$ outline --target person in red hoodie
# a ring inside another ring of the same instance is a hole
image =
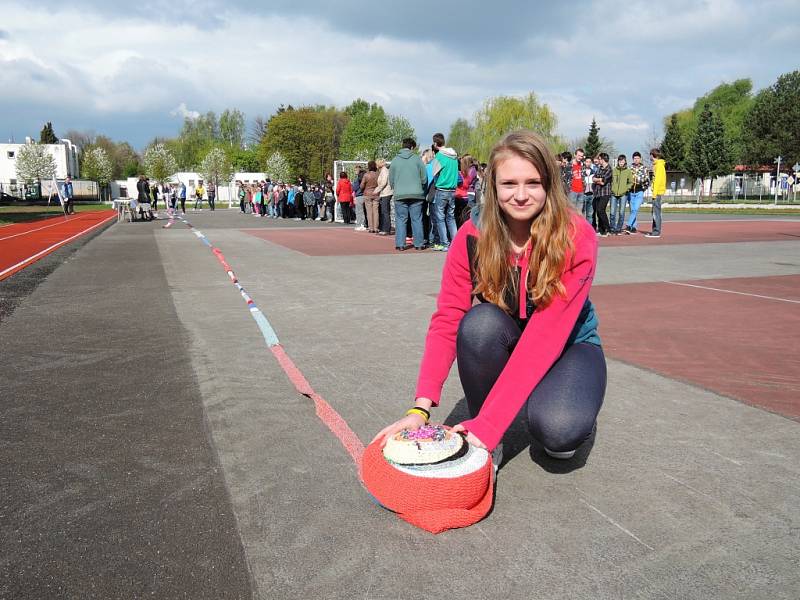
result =
[[[460,228],[468,215],[467,211],[469,190],[475,178],[476,174],[473,157],[468,154],[459,159],[459,183],[454,193],[456,225]]]
[[[445,263],[436,310],[431,319],[417,383],[415,404],[401,419],[381,430],[374,439],[386,438],[403,429],[417,429],[427,422],[432,407],[437,405],[454,359],[458,358],[458,371],[471,418],[455,426],[473,445],[493,451],[496,466],[500,463],[501,439],[521,408],[532,436],[552,458],[567,459],[592,435],[604,397],[606,384],[606,362],[597,331],[597,318],[589,296],[597,259],[597,240],[592,226],[571,207],[561,180],[559,165],[541,137],[528,129],[507,134],[493,149],[489,161],[483,207],[466,222],[453,241]]]
[[[344,222],[346,224],[352,223],[352,208],[353,192],[351,183],[346,172],[342,171],[339,176],[339,180],[336,186],[336,197],[340,205]]]

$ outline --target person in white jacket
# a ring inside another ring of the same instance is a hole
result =
[[[376,192],[379,196],[380,220],[380,228],[379,235],[385,236],[390,234],[392,222],[391,216],[391,204],[393,195],[393,191],[389,181],[389,167],[385,159],[381,158],[376,161],[379,171]]]

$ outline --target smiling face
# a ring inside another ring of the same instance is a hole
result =
[[[543,211],[547,196],[539,171],[534,164],[527,160],[514,154],[511,154],[497,162],[496,171],[496,190],[499,207],[511,226],[511,221],[529,223]]]

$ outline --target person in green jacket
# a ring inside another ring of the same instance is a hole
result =
[[[627,157],[621,153],[618,157],[616,166],[612,173],[612,188],[611,211],[610,225],[611,229],[610,233],[614,235],[619,235],[622,231],[624,222],[626,206],[628,199],[630,190],[633,184],[633,179],[631,170],[627,165]]]
[[[402,148],[397,156],[391,162],[389,173],[389,184],[394,192],[395,212],[395,231],[396,235],[395,246],[396,250],[402,251],[406,249],[406,241],[407,223],[410,218],[414,246],[415,250],[424,250],[425,244],[422,217],[422,206],[425,199],[428,181],[425,167],[420,157],[414,150],[417,142],[412,138],[404,138],[402,142]]]

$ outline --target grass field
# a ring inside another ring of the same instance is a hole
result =
[[[0,206],[0,226],[10,224],[46,218],[58,217],[63,216],[63,211],[60,204],[56,203],[49,206],[34,205],[28,206]],[[80,212],[109,209],[110,205],[98,204],[75,204],[75,211]]]

